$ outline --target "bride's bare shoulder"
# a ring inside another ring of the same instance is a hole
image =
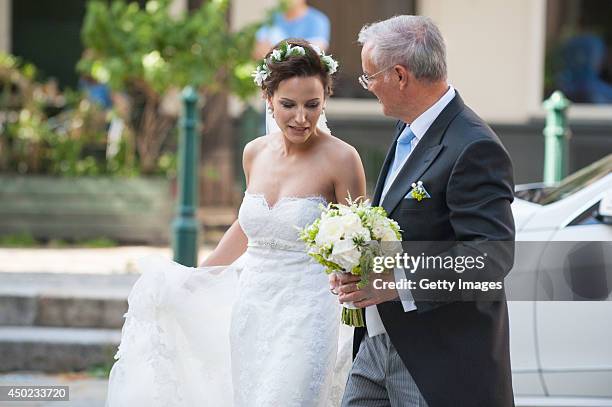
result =
[[[261,136],[252,140],[246,144],[243,153],[243,168],[246,174],[248,174],[252,163],[260,152],[266,148],[269,138],[265,138],[268,136]]]
[[[336,165],[341,166],[346,165],[347,161],[350,162],[361,161],[359,154],[354,146],[330,134],[326,134],[325,141],[322,146],[328,158],[334,158],[330,161]]]
[[[270,138],[265,135],[256,138],[248,142],[245,146],[243,153],[243,159],[252,159],[260,152],[265,149],[267,145]]]
[[[324,166],[330,176],[334,186],[335,197],[338,202],[344,202],[348,193],[354,197],[364,196],[366,191],[365,188],[366,183],[363,165],[359,154],[355,147],[344,141],[336,137],[330,136],[326,141],[326,152],[324,155]]]

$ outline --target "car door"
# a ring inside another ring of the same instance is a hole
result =
[[[525,286],[524,279],[531,279],[533,269],[537,268],[538,259],[531,256],[526,256],[521,252],[516,255],[513,269],[509,272],[509,277],[505,282],[508,299],[508,305],[510,328],[510,349],[512,369],[512,375],[514,394],[519,397],[528,396],[546,396],[538,358],[537,348],[536,325],[535,321],[536,313],[536,302],[523,299],[517,300],[515,292]],[[549,230],[526,231],[521,229],[516,236],[516,240],[522,242],[546,242],[550,239],[553,232]],[[535,254],[531,249],[530,254]]]
[[[545,392],[551,396],[573,396],[612,397],[612,304],[610,292],[612,288],[612,279],[609,274],[612,269],[612,250],[609,251],[612,240],[612,225],[605,224],[595,216],[599,204],[599,200],[575,216],[555,233],[546,250],[556,250],[557,254],[543,253],[549,263],[564,262],[564,266],[545,264],[540,264],[540,272],[548,267],[549,271],[557,267],[556,271],[562,270],[565,274],[561,280],[567,284],[574,299],[584,300],[588,299],[600,301],[537,301],[536,306],[536,339]],[[560,256],[558,251],[566,251]],[[561,244],[555,242],[566,242]]]

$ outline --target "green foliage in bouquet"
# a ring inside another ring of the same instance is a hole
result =
[[[170,10],[171,0],[149,0],[143,9],[136,3],[128,3],[122,0],[105,1],[93,0],[88,3],[82,34],[82,39],[87,50],[77,67],[79,71],[112,88],[127,94],[130,106],[121,114],[134,136],[142,173],[152,173],[155,169],[164,143],[176,123],[180,110],[179,90],[188,85],[198,88],[203,100],[211,100],[211,96],[223,91],[245,98],[253,94],[257,89],[250,76],[256,65],[251,57],[257,29],[265,22],[250,25],[240,30],[231,30],[228,24],[228,0],[208,0],[200,8],[175,17]]]
[[[361,277],[357,284],[358,288],[364,288],[368,283],[368,277],[373,267],[375,257],[390,254],[386,252],[380,242],[398,242],[402,239],[399,226],[394,220],[388,218],[385,210],[381,207],[370,207],[368,202],[360,199],[354,201],[348,196],[347,205],[330,203],[326,206],[321,205],[321,216],[313,222],[300,230],[299,239],[304,242],[309,249],[308,254],[324,267],[325,273],[349,273]],[[342,311],[342,321],[346,324],[352,326],[364,326],[364,317],[361,309],[349,308],[345,305]]]

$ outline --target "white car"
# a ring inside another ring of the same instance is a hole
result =
[[[603,264],[598,264],[599,270],[605,276],[596,287],[589,287],[608,300],[599,301],[509,301],[511,354],[514,389],[517,406],[612,406],[612,287],[610,259],[612,253],[604,253],[601,257]],[[589,241],[598,242],[601,247],[609,247],[612,240],[612,154],[566,178],[556,186],[548,187],[541,184],[517,185],[516,199],[512,206],[516,225],[516,241],[559,242],[576,242],[581,245]],[[540,270],[549,266],[543,261],[533,263]],[[578,267],[574,267],[573,273],[583,271]],[[548,263],[557,261],[549,257]],[[549,243],[541,246],[554,246]]]

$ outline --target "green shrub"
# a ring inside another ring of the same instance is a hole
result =
[[[19,233],[19,234],[0,236],[0,247],[21,248],[27,248],[39,246],[39,243],[34,237],[27,233]]]

